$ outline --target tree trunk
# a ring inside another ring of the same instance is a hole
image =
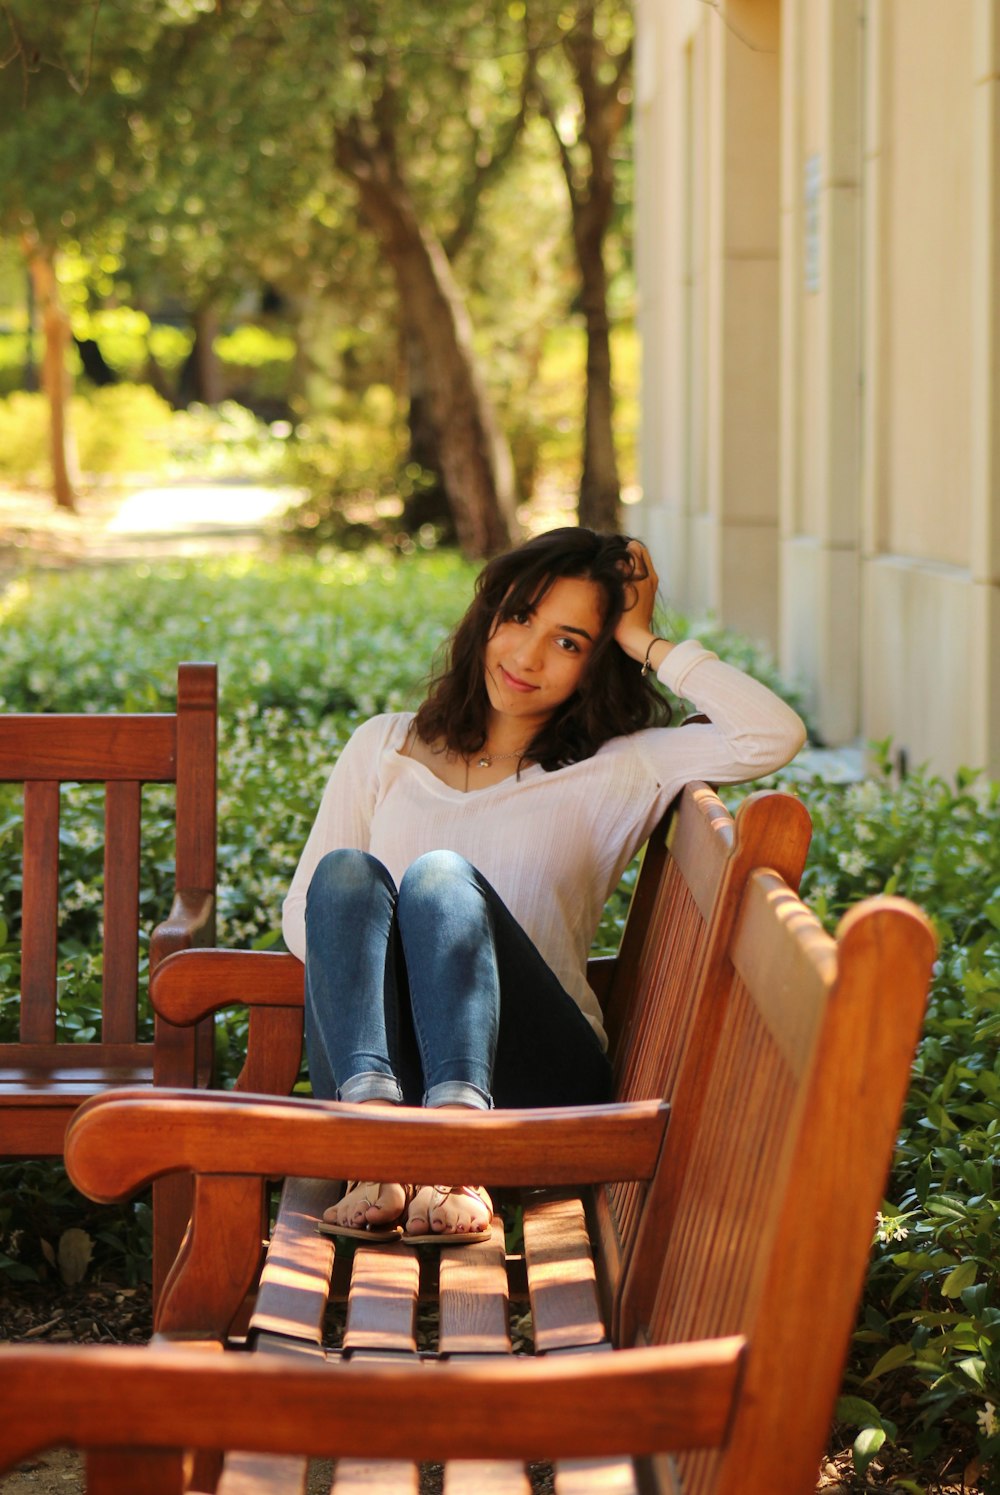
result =
[[[467,311],[440,240],[419,222],[411,197],[383,146],[362,142],[357,134],[340,131],[337,137],[337,163],[355,182],[363,214],[377,236],[395,276],[403,320],[420,344],[426,373],[429,411],[437,436],[441,473],[461,548],[469,558],[483,558],[508,546],[518,532],[513,462],[476,365]]]
[[[587,333],[586,396],[582,472],[578,510],[580,523],[599,530],[616,531],[620,523],[620,486],[613,432],[614,405],[604,244],[614,209],[614,147],[627,117],[627,82],[632,62],[631,42],[619,55],[610,55],[597,31],[594,5],[576,5],[575,22],[563,45],[578,89],[583,124],[573,147],[564,140],[557,109],[543,86],[538,89],[542,112],[551,126],[563,168],[572,214],[573,233]]]
[[[620,484],[613,430],[614,405],[606,276],[603,255],[603,230],[588,234],[583,232],[577,234],[577,255],[582,284],[582,301],[587,333],[586,396],[583,461],[578,510],[580,524],[599,531],[616,533],[620,524]]]
[[[433,476],[435,480],[430,486],[422,487],[406,499],[404,506],[404,524],[408,532],[413,533],[425,524],[433,525],[446,543],[454,543],[456,537],[453,513],[441,479],[441,464],[437,429],[432,418],[422,342],[418,336],[407,330],[401,339],[406,370],[409,399],[408,421],[409,437],[409,461]]]
[[[77,510],[74,476],[76,465],[70,423],[71,379],[65,357],[72,338],[69,320],[62,306],[54,263],[55,254],[53,249],[40,243],[36,237],[25,235],[22,241],[41,319],[44,337],[42,384],[49,406],[49,447],[52,478],[52,494],[57,505],[71,511]]]
[[[36,316],[34,282],[29,265],[26,271],[26,297],[27,331],[25,360],[21,383],[26,392],[37,392],[39,387],[38,371],[34,355],[34,339]]]
[[[222,402],[224,391],[219,361],[214,349],[214,343],[219,331],[220,322],[217,308],[210,302],[199,305],[194,311],[192,318],[194,341],[191,351],[183,364],[179,381],[178,400],[183,407],[195,402],[215,407]]]

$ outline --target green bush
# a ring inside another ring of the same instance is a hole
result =
[[[171,407],[148,386],[123,384],[104,387],[72,398],[70,406],[70,423],[81,473],[90,476],[156,471],[164,467],[164,441],[172,419]],[[17,392],[0,401],[0,480],[40,483],[49,481],[48,404],[44,394]]]
[[[862,784],[838,788],[817,780],[801,790],[811,812],[815,834],[801,891],[830,927],[845,908],[869,894],[889,892],[912,898],[930,914],[940,942],[924,1031],[916,1059],[887,1200],[876,1224],[873,1256],[842,1409],[844,1420],[861,1428],[854,1458],[860,1472],[887,1441],[905,1452],[901,1462],[934,1467],[964,1448],[966,1462],[977,1461],[981,1489],[1000,1489],[1000,1430],[995,1417],[1000,1401],[1000,1211],[994,1186],[1000,1146],[1000,785],[963,770],[953,785],[921,768],[898,783],[893,779],[888,742],[877,745],[877,774]],[[885,1021],[891,1021],[891,992],[886,992]],[[923,1489],[913,1481],[899,1488]]]

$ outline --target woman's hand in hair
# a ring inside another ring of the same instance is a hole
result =
[[[639,540],[629,542],[628,550],[633,559],[633,571],[626,585],[626,607],[615,630],[615,640],[626,654],[641,665],[648,662],[650,669],[657,669],[672,645],[658,638],[652,631],[652,620],[658,591],[658,577],[649,551]]]

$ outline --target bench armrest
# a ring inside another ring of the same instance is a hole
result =
[[[221,1009],[240,1005],[249,1008],[246,1059],[236,1082],[236,1090],[273,1095],[287,1095],[294,1089],[301,1066],[304,1012],[304,966],[295,956],[285,953],[205,948],[180,950],[163,960],[151,975],[150,1000],[158,1019],[158,1047],[155,1084],[159,1086],[189,1085],[190,1029]]]
[[[177,890],[169,914],[152,932],[150,947],[150,967],[153,971],[162,961],[174,953],[214,942],[215,898],[211,892],[194,890]]]
[[[125,1198],[155,1179],[175,1172],[267,1178],[289,1175],[321,1178],[476,1177],[498,1186],[575,1185],[652,1177],[661,1150],[670,1109],[663,1101],[644,1101],[589,1107],[561,1107],[474,1112],[404,1107],[385,1109],[334,1102],[215,1092],[125,1089],[90,1099],[77,1111],[66,1135],[66,1166],[76,1186],[101,1203]]]
[[[301,1012],[304,1006],[304,966],[298,958],[288,953],[203,948],[179,951],[167,957],[157,968],[151,980],[150,996],[154,1011],[176,1026],[186,1027],[225,1007],[234,1006],[289,1008]]]
[[[739,1335],[666,1346],[635,1348],[598,1356],[492,1357],[489,1363],[447,1363],[420,1367],[356,1362],[344,1369],[288,1356],[221,1354],[177,1346],[126,1347],[13,1346],[0,1349],[0,1386],[6,1414],[0,1434],[0,1471],[52,1444],[109,1449],[243,1449],[253,1452],[368,1457],[374,1445],[384,1457],[409,1460],[595,1457],[717,1445],[724,1439],[740,1384],[747,1342]]]

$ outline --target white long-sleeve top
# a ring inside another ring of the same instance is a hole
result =
[[[657,674],[661,682],[711,718],[711,724],[690,724],[682,730],[655,727],[607,741],[592,758],[549,772],[534,764],[495,784],[464,792],[445,785],[427,766],[402,753],[414,714],[384,714],[368,720],[353,733],[333,770],[283,906],[283,935],[290,952],[305,959],[305,895],[319,860],[334,848],[367,850],[383,863],[397,884],[410,863],[427,851],[445,849],[461,854],[486,877],[606,1045],[599,1004],[585,977],[588,955],[605,903],[628,863],[686,782],[736,783],[772,772],[792,759],[806,736],[799,716],[764,685],[723,661],[692,639],[670,649]]]

